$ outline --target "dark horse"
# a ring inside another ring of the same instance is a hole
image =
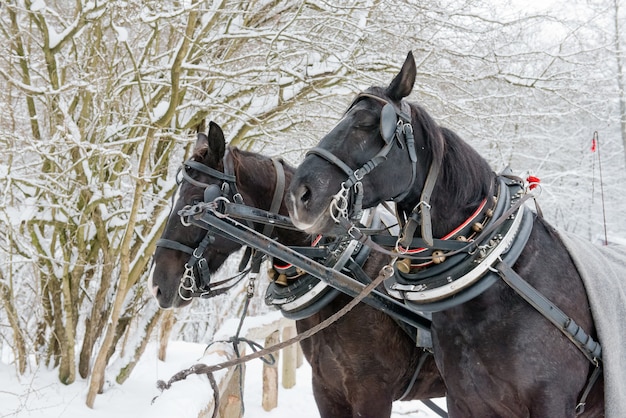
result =
[[[442,268],[446,253],[469,258],[473,252],[463,254],[464,249],[483,228],[492,230],[513,219],[529,219],[525,246],[521,245],[513,269],[594,337],[596,333],[582,279],[555,230],[520,202],[525,218],[507,212],[492,228],[490,218],[496,208],[496,192],[507,188],[482,157],[456,134],[439,126],[420,106],[405,101],[415,84],[416,68],[413,56],[410,52],[401,70],[387,87],[371,87],[357,96],[340,121],[307,156],[294,174],[286,200],[294,225],[310,233],[330,233],[344,220],[360,192],[363,207],[372,207],[386,200],[396,200],[399,221],[405,225],[395,248],[398,255],[411,255],[411,243],[418,242],[421,252],[453,239],[457,247],[447,247],[416,264],[417,256],[404,269],[404,281],[397,279],[398,297],[420,306],[421,291],[435,285],[434,276],[426,277],[431,269]],[[604,417],[603,378],[593,382],[595,367],[571,341],[501,280],[488,279],[488,283],[473,293],[469,286],[466,293],[456,293],[459,303],[436,300],[431,311],[434,354],[447,388],[448,413],[450,417],[573,417],[586,388],[591,388],[582,417]],[[494,237],[481,251],[496,245],[502,237]],[[453,276],[445,276],[443,285],[452,288]],[[354,191],[354,184],[361,184],[363,189]],[[424,280],[413,281],[412,277],[423,276]],[[475,278],[478,288],[484,283]]]
[[[390,417],[392,402],[398,399],[410,388],[404,399],[426,399],[445,396],[445,389],[432,355],[428,355],[413,386],[410,384],[423,352],[396,322],[387,315],[360,303],[337,322],[301,343],[305,357],[312,367],[314,395],[321,417],[369,417],[373,418]],[[199,246],[208,231],[196,226],[183,226],[177,212],[184,207],[203,200],[208,185],[222,185],[223,179],[215,178],[227,168],[236,178],[236,187],[246,205],[266,210],[270,209],[277,176],[271,159],[258,154],[243,151],[233,147],[226,147],[223,132],[217,124],[210,122],[208,135],[199,132],[191,161],[186,161],[189,178],[183,180],[162,237],[166,244],[156,247],[149,287],[162,308],[177,308],[187,305],[192,295],[189,284],[180,285],[191,251]],[[210,273],[215,272],[240,245],[232,240],[215,236],[204,252]],[[303,332],[318,324],[346,305],[351,298],[340,293],[336,298],[317,313],[296,322],[298,332]],[[287,245],[310,245],[311,238],[308,234],[277,228],[274,233],[278,241]],[[374,278],[387,259],[379,254],[369,258],[363,270]],[[287,185],[295,169],[283,163]],[[286,207],[281,203],[280,213],[287,214]],[[196,163],[215,171],[207,172]]]

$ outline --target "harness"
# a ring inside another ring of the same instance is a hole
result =
[[[307,155],[313,154],[323,158],[343,171],[349,177],[341,185],[340,191],[332,197],[330,208],[330,215],[337,224],[341,223],[344,219],[357,218],[362,208],[363,190],[361,180],[385,160],[397,141],[399,147],[407,150],[411,163],[411,182],[404,192],[392,199],[399,202],[408,195],[415,181],[417,172],[417,156],[415,146],[410,107],[406,101],[400,101],[400,108],[394,103],[383,98],[363,91],[357,96],[348,109],[352,108],[358,101],[364,98],[370,98],[383,103],[380,120],[380,132],[385,144],[377,154],[355,171],[344,162],[326,149],[315,147],[308,151]],[[440,169],[440,162],[433,158],[422,191],[419,202],[412,211],[412,215],[404,226],[399,243],[404,243],[412,237],[417,225],[421,224],[422,237],[429,247],[433,242],[430,215],[430,200]],[[349,211],[351,201],[353,210],[351,215]],[[417,221],[420,216],[422,221]]]
[[[279,308],[284,316],[290,319],[298,320],[306,318],[318,312],[338,296],[341,292],[331,286],[326,282],[302,270],[291,264],[274,261],[268,273],[272,281],[266,290],[265,299],[265,304]],[[311,247],[292,247],[292,249],[338,271],[342,271],[364,284],[371,282],[368,277],[361,269],[370,254],[370,248],[354,240],[329,240],[319,235],[313,242]],[[375,210],[366,210],[362,216],[360,225],[370,228],[379,228],[380,220]]]
[[[189,261],[185,265],[185,270],[181,278],[178,291],[182,300],[189,300],[194,297],[209,298],[225,293],[238,284],[249,272],[258,273],[263,254],[257,251],[253,252],[247,247],[237,275],[217,282],[212,282],[208,263],[204,256],[204,252],[215,240],[215,235],[220,232],[212,228],[207,228],[206,234],[195,249],[176,241],[162,238],[157,241],[156,246],[183,252],[190,255]],[[243,198],[237,188],[233,162],[228,147],[223,158],[224,172],[212,168],[191,159],[184,162],[178,172],[183,175],[179,185],[184,181],[204,189],[204,202],[211,202],[217,199],[226,202],[232,201],[238,204],[243,205]],[[280,206],[284,192],[285,184],[284,168],[279,160],[272,159],[277,175],[277,182],[271,204],[270,211],[277,212]],[[188,173],[192,170],[197,171],[222,182],[220,186],[213,184],[204,183],[195,179]],[[263,234],[270,235],[274,225],[268,224],[264,226]],[[248,262],[252,259],[250,268],[246,269]],[[189,296],[183,295],[183,290],[188,292]],[[181,217],[184,226],[189,226]]]
[[[399,107],[384,98],[367,93],[360,93],[350,107],[364,97],[371,98],[383,103],[380,119],[380,131],[384,144],[380,151],[360,168],[353,170],[339,158],[325,149],[315,148],[308,152],[323,158],[343,171],[349,177],[341,185],[339,192],[332,197],[329,208],[332,219],[345,229],[350,237],[380,252],[403,259],[396,262],[393,276],[384,283],[389,295],[401,300],[418,311],[432,312],[445,310],[463,303],[477,296],[501,279],[563,333],[595,367],[576,407],[577,414],[583,413],[587,395],[601,373],[601,346],[567,315],[530,285],[511,268],[523,250],[533,228],[533,214],[522,204],[530,197],[522,180],[511,176],[508,172],[496,177],[496,184],[492,184],[491,190],[497,189],[496,194],[489,196],[469,219],[442,239],[433,239],[429,204],[442,162],[432,159],[419,201],[404,224],[399,237],[372,237],[360,230],[350,219],[360,212],[363,196],[362,179],[386,159],[396,141],[400,148],[407,148],[412,167],[411,185],[393,201],[400,201],[407,195],[416,178],[417,159],[408,103],[401,101]],[[421,226],[421,236],[414,237],[417,226]],[[483,220],[472,222],[479,214]],[[404,221],[398,215],[400,226]],[[350,202],[353,206],[350,214]]]
[[[237,188],[232,157],[227,149],[223,159],[224,173],[193,160],[186,160],[179,169],[183,181],[204,189],[203,203],[219,202],[222,215],[245,219],[250,228],[254,222],[260,222],[264,224],[262,235],[270,237],[275,226],[296,229],[288,218],[277,214],[280,208],[285,188],[285,176],[283,167],[279,160],[272,159],[277,175],[277,181],[269,211],[246,206]],[[319,311],[337,297],[341,292],[315,276],[305,273],[294,266],[276,260],[268,273],[272,281],[268,286],[265,297],[265,304],[279,308],[285,317],[296,320],[308,317]],[[248,246],[240,263],[238,274],[224,280],[212,283],[207,260],[204,256],[204,252],[215,240],[215,235],[221,233],[216,228],[206,227],[207,233],[195,249],[173,240],[161,239],[157,240],[157,246],[182,252],[191,255],[179,284],[179,296],[186,301],[195,297],[210,298],[227,292],[239,283],[249,272],[258,273],[263,256],[262,252],[253,250]],[[338,271],[342,271],[363,283],[370,283],[368,276],[361,270],[370,253],[370,248],[354,240],[337,239],[330,241],[320,237],[309,247],[291,247],[296,251],[325,264]],[[368,210],[363,213],[360,226],[377,229],[381,223],[375,211]],[[193,170],[221,181],[221,185],[204,183],[193,178],[189,173]],[[190,225],[182,216],[181,221],[185,226]],[[246,269],[249,262],[252,266]]]

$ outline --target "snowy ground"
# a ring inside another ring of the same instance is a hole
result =
[[[202,358],[206,345],[174,341],[170,343],[166,361],[162,362],[156,359],[156,345],[150,345],[128,381],[124,385],[107,384],[105,392],[97,397],[94,410],[87,408],[85,404],[88,382],[81,380],[67,387],[58,382],[56,371],[40,369],[18,378],[12,365],[0,363],[0,417],[25,417],[104,418],[117,417],[148,418],[196,417],[211,396],[207,377],[192,376],[174,385],[173,389],[162,394],[152,403],[153,398],[160,394],[155,385],[157,379],[167,380],[175,373],[201,360],[206,361],[206,357]],[[261,360],[254,360],[247,364],[245,391],[245,417],[261,418],[265,417],[278,418],[319,418],[313,398],[310,384],[311,370],[306,362],[297,370],[297,385],[291,389],[280,389],[277,409],[267,412],[261,408]],[[393,418],[407,417],[428,418],[437,417],[418,401],[395,403]],[[436,402],[444,407],[445,401],[441,399]],[[220,362],[218,357],[213,364]]]

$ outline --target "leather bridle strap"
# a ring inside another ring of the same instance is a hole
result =
[[[188,160],[183,163],[183,167],[188,167],[208,175],[208,176],[222,180],[226,182],[232,183],[236,182],[236,177],[233,175],[225,173],[207,166],[199,162],[192,160]],[[199,187],[206,187],[207,184],[198,181],[185,174],[185,170],[183,170],[183,174],[186,180],[192,184]]]
[[[271,204],[269,210],[270,213],[278,213],[281,205],[285,190],[285,177],[284,168],[280,159],[276,158],[272,158],[272,162],[274,166],[276,173],[277,178],[273,196]],[[274,228],[273,224],[268,223],[264,226],[262,234],[269,237],[272,232]]]
[[[161,247],[182,252],[191,255],[194,253],[194,249],[190,247],[173,240],[165,239],[158,239],[156,245],[157,247]]]
[[[411,242],[418,224],[421,223],[421,236],[427,247],[433,247],[434,243],[432,230],[431,211],[430,200],[440,171],[441,161],[433,159],[430,166],[422,191],[420,198],[420,202],[415,206],[404,227],[400,236],[399,244],[408,249]],[[421,215],[421,222],[418,220]]]
[[[313,147],[306,153],[305,157],[311,154],[316,155],[324,159],[333,164],[343,171],[347,175],[349,179],[354,176],[355,171],[346,164],[344,162],[329,151],[323,148],[317,147]]]

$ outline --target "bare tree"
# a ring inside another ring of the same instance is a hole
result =
[[[92,406],[108,372],[119,371],[118,381],[125,379],[163,315],[144,289],[145,272],[169,211],[169,201],[175,189],[174,172],[189,150],[193,129],[208,117],[224,125],[232,145],[283,156],[295,163],[337,120],[355,92],[370,85],[387,83],[409,50],[415,51],[419,73],[415,96],[442,124],[451,126],[487,154],[495,165],[511,163],[546,172],[550,182],[572,188],[583,178],[572,167],[581,157],[570,154],[572,135],[587,135],[583,127],[601,123],[614,130],[617,119],[606,98],[616,99],[605,73],[594,72],[586,57],[606,57],[606,48],[581,41],[587,22],[561,21],[547,14],[509,13],[484,0],[466,2],[381,0],[318,1],[196,0],[187,3],[154,1],[98,2],[57,0],[49,1],[5,1],[0,19],[0,75],[6,88],[1,91],[0,142],[5,150],[0,156],[0,295],[0,318],[8,323],[12,334],[2,336],[12,341],[19,372],[26,370],[30,353],[40,362],[58,366],[60,381],[71,384],[77,375],[91,379],[87,403]],[[537,35],[543,27],[556,24],[568,28],[550,44]],[[551,216],[570,206],[573,198],[545,192],[556,208]],[[594,101],[579,93],[600,90],[604,96]],[[111,357],[124,351],[126,363],[111,365]],[[224,317],[234,300],[224,297]]]

